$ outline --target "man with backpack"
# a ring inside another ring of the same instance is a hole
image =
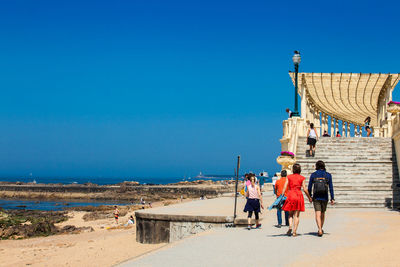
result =
[[[324,162],[320,160],[316,162],[316,172],[312,173],[309,180],[308,189],[309,192],[312,197],[315,213],[316,222],[318,227],[318,236],[322,237],[324,232],[322,228],[323,228],[328,200],[328,188],[330,193],[331,201],[332,206],[335,203],[334,196],[332,177],[330,173],[326,172],[325,166]]]

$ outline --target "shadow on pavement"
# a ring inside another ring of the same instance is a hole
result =
[[[289,237],[286,233],[282,233],[282,234],[268,235],[266,236],[271,237]],[[298,234],[299,237],[301,234]]]
[[[318,232],[310,232],[308,233],[303,234],[305,235],[314,236],[318,237]],[[324,231],[324,235],[331,235],[329,233],[325,232]]]

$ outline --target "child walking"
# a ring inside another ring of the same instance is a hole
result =
[[[256,222],[256,229],[260,228],[261,224],[259,223],[259,219],[260,207],[264,210],[263,203],[260,188],[255,182],[255,176],[253,173],[250,177],[250,184],[247,189],[246,193],[247,201],[244,210],[244,212],[248,212],[248,230],[252,229],[251,228],[251,218],[254,211]]]

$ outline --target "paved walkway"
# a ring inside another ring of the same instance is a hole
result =
[[[385,225],[373,218],[392,216],[399,217],[397,212],[379,209],[336,209],[330,208],[327,214],[327,221],[325,227],[325,235],[321,238],[316,235],[316,229],[313,212],[310,208],[304,213],[302,213],[297,237],[289,237],[285,235],[288,227],[276,228],[276,211],[266,212],[262,229],[256,229],[248,230],[244,228],[227,228],[217,229],[167,245],[163,248],[157,251],[121,264],[125,267],[132,266],[253,266],[273,266],[302,265],[314,260],[311,256],[323,256],[336,249],[350,247],[363,243],[357,238],[368,233],[377,233],[385,231]],[[371,220],[365,219],[371,217]]]
[[[196,216],[207,216],[228,217],[233,217],[234,209],[234,197],[230,194],[225,195],[227,196],[222,197],[204,200],[196,200],[177,204],[169,206],[160,207],[151,209],[137,211],[142,213],[157,214],[179,215]],[[243,212],[246,200],[242,195],[237,198],[237,215],[238,219],[243,219],[247,218],[247,213]],[[271,204],[275,199],[271,190],[267,192],[264,192],[263,200],[265,205]],[[260,216],[263,217],[265,213]],[[268,207],[265,207],[266,210]]]
[[[162,249],[127,262],[120,265],[125,267],[132,266],[245,266],[285,266],[301,262],[306,263],[313,260],[311,256],[322,256],[335,249],[353,246],[361,242],[358,238],[360,235],[364,236],[365,232],[374,233],[385,230],[385,226],[380,222],[365,219],[378,217],[391,216],[398,216],[397,212],[380,209],[338,209],[330,208],[327,213],[327,221],[324,228],[326,234],[321,238],[316,235],[316,230],[313,211],[309,209],[302,213],[297,237],[289,237],[285,235],[288,227],[276,228],[276,210],[264,213],[264,220],[262,229],[254,229],[249,231],[244,228],[227,228],[217,229],[167,245]],[[364,217],[364,213],[369,215]]]

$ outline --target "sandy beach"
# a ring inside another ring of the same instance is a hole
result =
[[[92,227],[94,231],[90,232],[84,232],[77,234],[64,234],[19,240],[0,240],[0,266],[112,266],[119,263],[154,250],[164,246],[166,244],[159,244],[153,245],[136,243],[136,224],[132,227],[123,226],[134,212],[130,212],[119,218],[119,224],[117,225],[111,214],[110,218],[91,221],[84,221],[83,216],[88,212],[80,211],[72,211],[67,214],[71,219],[55,225],[62,227],[68,225],[73,225],[77,227]],[[164,205],[163,202],[155,202],[152,207]],[[178,202],[178,200],[170,200],[169,203]]]

